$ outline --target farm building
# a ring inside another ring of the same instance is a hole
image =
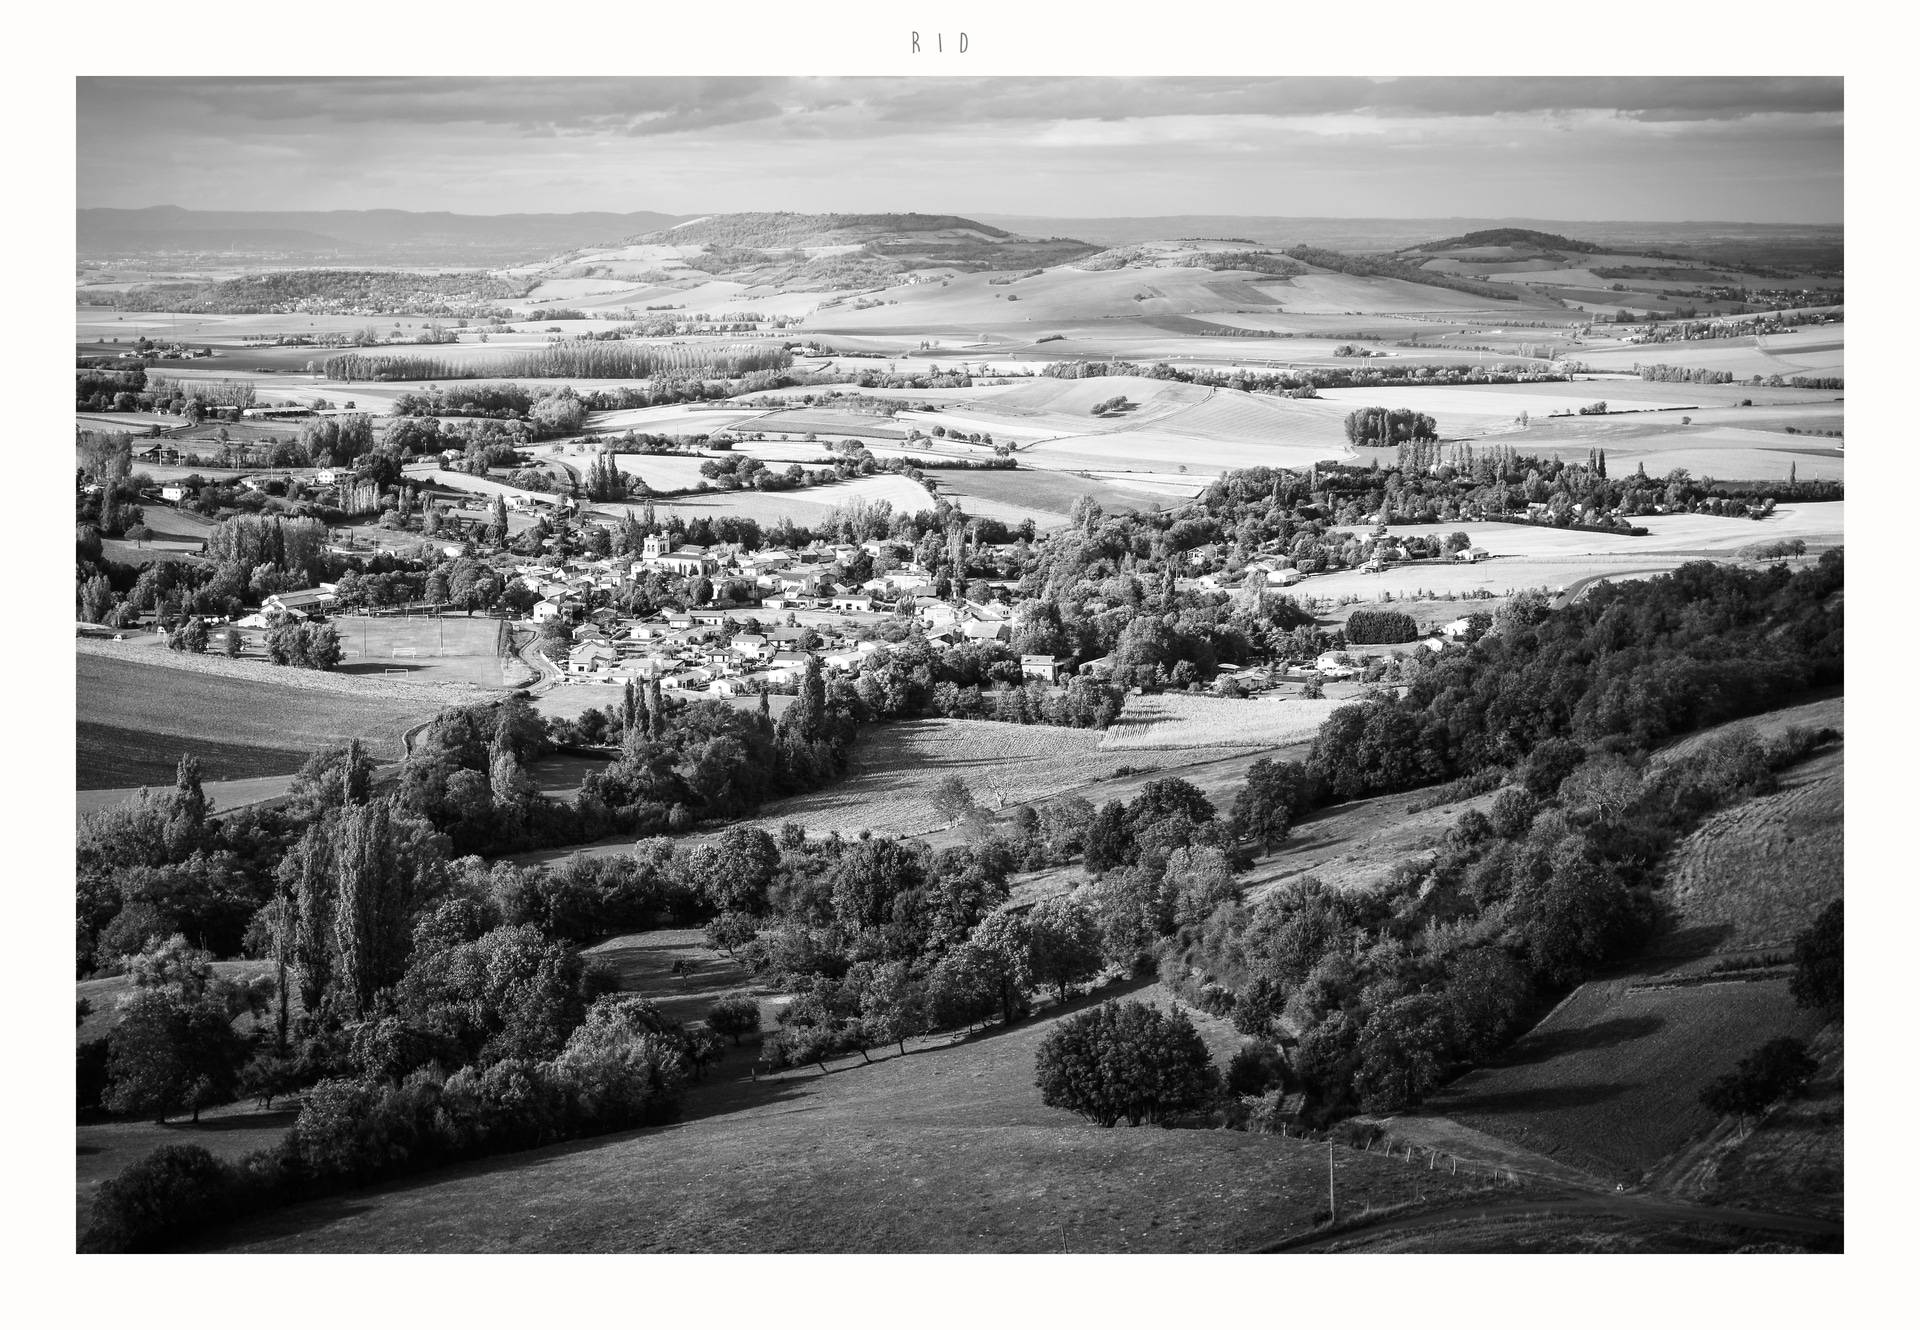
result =
[[[831,607],[837,611],[862,613],[871,612],[873,605],[872,599],[869,595],[850,592],[833,596],[830,600]]]
[[[1478,562],[1490,557],[1485,549],[1474,546],[1470,546],[1457,552],[1454,557],[1457,562],[1472,563]]]
[[[265,610],[287,613],[309,614],[323,609],[333,604],[338,599],[332,586],[323,586],[314,589],[277,592],[265,597],[264,605]]]

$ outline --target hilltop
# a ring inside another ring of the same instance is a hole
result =
[[[902,275],[931,271],[943,274],[1028,270],[1062,264],[1093,252],[1096,246],[1065,237],[1031,238],[959,216],[909,213],[859,214],[752,213],[706,216],[630,238],[624,257],[649,260],[673,275],[695,274],[788,290],[836,290],[888,285]]]

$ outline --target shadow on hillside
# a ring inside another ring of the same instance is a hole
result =
[[[417,1190],[485,1177],[504,1171],[525,1169],[586,1152],[629,1144],[700,1119],[801,1097],[807,1080],[799,1078],[744,1079],[747,1061],[728,1057],[701,1082],[691,1084],[679,1116],[673,1122],[581,1138],[432,1168],[406,1178],[262,1212],[236,1224],[209,1231],[190,1249],[198,1251],[218,1251],[239,1242],[311,1231],[370,1211],[373,1197],[402,1197]],[[723,1081],[729,1066],[744,1078]]]
[[[977,1043],[1029,1028],[1039,1022],[1077,1013],[1110,1000],[1125,998],[1155,985],[1159,981],[1155,975],[1114,981],[1090,992],[1071,996],[1065,1004],[1051,1001],[1009,1024],[1000,1022],[978,1028],[953,1042],[954,1044]],[[934,1045],[928,1047],[943,1047],[947,1045]]]
[[[1712,923],[1682,924],[1675,918],[1666,902],[1661,901],[1654,938],[1644,952],[1619,970],[1616,977],[1643,978],[1667,971],[1682,963],[1711,956],[1737,935],[1737,928],[1731,923]]]
[[[1666,1022],[1656,1015],[1641,1015],[1614,1018],[1583,1027],[1537,1032],[1517,1043],[1497,1065],[1510,1066],[1540,1063],[1570,1053],[1613,1047],[1649,1036],[1664,1028]]]
[[[182,1131],[187,1133],[220,1132],[239,1130],[261,1130],[275,1128],[290,1128],[299,1115],[298,1106],[265,1111],[232,1114],[215,1117],[203,1117],[197,1124],[185,1119],[170,1121],[163,1125],[165,1129]]]
[[[1526,1114],[1580,1107],[1616,1098],[1632,1087],[1606,1083],[1583,1083],[1511,1091],[1453,1094],[1432,1106],[1435,1110],[1456,1118],[1468,1114],[1496,1115],[1509,1114]]]

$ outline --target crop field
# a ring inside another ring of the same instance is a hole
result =
[[[587,416],[586,427],[589,433],[618,433],[628,431],[669,435],[691,435],[709,434],[751,421],[764,412],[755,409],[735,410],[696,409],[686,404],[593,412]]]
[[[205,776],[216,780],[290,773],[317,749],[355,736],[364,740],[375,759],[392,760],[402,756],[401,735],[411,725],[430,718],[447,700],[440,694],[421,687],[413,697],[363,681],[335,680],[333,689],[256,678],[239,688],[226,674],[173,666],[164,651],[80,642],[77,658],[77,709],[81,724],[75,774],[79,789],[96,789],[172,783],[174,767],[182,751],[205,751]],[[269,667],[254,667],[252,673],[264,675]]]
[[[1533,421],[1526,429],[1514,431],[1499,438],[1520,451],[1583,461],[1593,447],[1606,450],[1610,475],[1628,475],[1635,466],[1643,466],[1649,477],[1659,479],[1679,467],[1694,476],[1728,480],[1785,480],[1790,473],[1801,479],[1844,479],[1844,453],[1838,440],[1813,436],[1794,437],[1777,430],[1745,427],[1728,419],[1684,425],[1676,414],[1665,413],[1657,417],[1592,417]]]
[[[1067,436],[1029,446],[1018,454],[1024,467],[1081,471],[1130,471],[1169,476],[1184,474],[1212,477],[1231,470],[1260,466],[1301,469],[1320,461],[1353,460],[1343,438],[1329,437],[1322,442],[1226,441],[1177,430],[1146,428],[1120,433]]]
[[[699,468],[705,459],[695,456],[664,454],[615,454],[614,459],[616,467],[622,474],[640,477],[650,489],[664,491],[696,488],[703,481]]]
[[[231,1251],[859,1251],[870,1252],[1245,1251],[1309,1229],[1327,1186],[1328,1148],[1323,1144],[1215,1130],[1102,1129],[1041,1103],[1032,1082],[1034,1053],[1056,1012],[969,1039],[911,1041],[907,1055],[876,1049],[871,1067],[856,1057],[836,1061],[827,1075],[810,1068],[745,1081],[738,1064],[724,1066],[707,1086],[694,1088],[682,1123],[497,1158],[387,1187],[265,1214],[207,1244]],[[1466,1195],[1484,1184],[1340,1147],[1335,1152],[1339,1194],[1353,1208]],[[1227,1023],[1191,1013],[1220,1062],[1239,1041]],[[1121,990],[1164,1007],[1172,1000],[1163,990],[1128,986]]]
[[[1634,361],[1727,371],[1739,379],[1760,375],[1843,377],[1844,373],[1844,323],[1805,327],[1795,333],[1623,346],[1616,348],[1582,348],[1578,357],[1596,369],[1629,368]]]
[[[752,490],[717,491],[676,498],[627,503],[597,503],[591,509],[600,516],[617,517],[631,510],[637,515],[646,502],[650,502],[659,516],[678,515],[689,522],[698,517],[734,516],[748,518],[770,527],[784,516],[805,527],[823,521],[832,509],[858,500],[870,504],[886,501],[896,514],[932,509],[935,500],[924,487],[904,476],[877,475],[794,491],[767,492]]]
[[[1335,699],[1314,700],[1286,697],[1238,699],[1171,693],[1165,695],[1129,697],[1119,717],[1101,736],[1099,751],[1224,747],[1273,747],[1311,740],[1324,720],[1343,703]]]
[[[888,416],[815,408],[770,411],[753,422],[752,431],[774,434],[799,434],[816,433],[898,440],[907,438],[908,430]]]
[[[1061,525],[1081,495],[1091,496],[1105,511],[1148,510],[1165,506],[1167,500],[1139,490],[1070,473],[1022,469],[1011,471],[944,471],[931,473],[943,495],[960,499],[971,514],[997,516],[986,504],[1020,511],[1022,517],[1031,516],[1040,528]]]
[[[1315,273],[1284,280],[1259,282],[1258,289],[1291,312],[1332,314],[1417,313],[1448,311],[1498,311],[1516,318],[1534,317],[1539,301],[1510,301],[1390,278],[1359,277],[1341,273]]]
[[[332,621],[342,640],[344,658],[337,673],[387,675],[394,671],[437,682],[469,683],[483,688],[514,687],[530,682],[527,666],[502,649],[508,632],[504,620],[451,614],[439,617],[341,616]]]

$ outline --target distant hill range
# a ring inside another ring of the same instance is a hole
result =
[[[77,209],[78,254],[83,258],[221,258],[256,262],[462,264],[500,265],[541,260],[560,252],[617,241],[621,237],[673,225],[685,216],[653,212],[601,212],[483,215],[392,210],[289,211],[199,211],[169,205],[138,209]]]
[[[1128,218],[1032,216],[976,213],[980,223],[1035,234],[1070,235],[1109,248],[1173,239],[1232,240],[1244,245],[1285,249],[1305,245],[1353,254],[1381,254],[1523,243],[1482,238],[1500,233],[1527,237],[1541,249],[1565,253],[1672,254],[1707,262],[1754,262],[1837,268],[1843,263],[1844,231],[1840,224],[1716,222],[1575,221],[1528,218],[1340,218],[1194,214]]]
[[[1056,266],[1095,252],[1100,247],[1060,235],[1036,238],[960,216],[907,213],[859,214],[810,214],[779,212],[746,212],[701,217],[630,237],[627,244],[638,247],[671,246],[688,269],[716,277],[791,290],[829,290],[884,286],[915,270],[946,269],[959,272],[1018,271]]]
[[[1416,252],[1434,253],[1465,249],[1494,248],[1548,252],[1592,254],[1605,252],[1602,246],[1556,234],[1529,229],[1509,227],[1475,231],[1458,236],[1411,247]]]

